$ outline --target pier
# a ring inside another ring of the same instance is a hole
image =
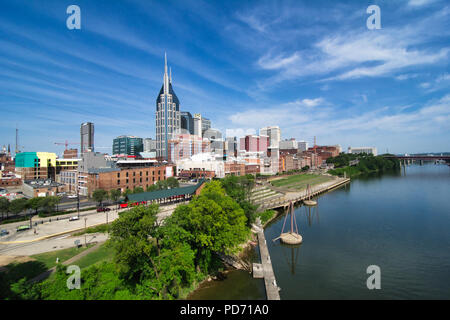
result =
[[[343,185],[349,182],[351,180],[348,178],[337,178],[332,181],[325,182],[311,187],[309,193],[305,190],[301,191],[294,191],[286,193],[285,196],[280,199],[268,201],[260,204],[258,210],[264,210],[282,208],[287,209],[291,200],[294,204],[300,202],[301,202],[309,198],[331,190]],[[277,188],[267,184],[270,189],[275,190],[279,192],[286,192],[281,188]]]
[[[279,289],[276,282],[275,276],[273,271],[272,264],[266,241],[264,234],[264,230],[260,224],[257,228],[259,228],[258,233],[257,231],[260,252],[261,260],[261,264],[253,263],[253,276],[256,278],[264,278],[267,300],[280,300]]]

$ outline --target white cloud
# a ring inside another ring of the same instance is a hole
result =
[[[436,1],[434,0],[409,0],[408,5],[413,7],[417,7],[430,4]]]
[[[276,43],[257,60],[257,66],[265,70],[275,71],[276,73],[267,79],[259,82],[258,87],[264,90],[284,81],[298,79],[310,76],[322,78],[322,80],[340,80],[370,77],[390,76],[394,73],[408,68],[445,62],[448,58],[450,50],[449,46],[432,47],[423,45],[438,35],[437,28],[444,25],[448,17],[449,8],[445,8],[431,15],[421,19],[412,21],[408,24],[397,27],[391,26],[375,32],[359,28],[347,30],[338,30],[333,34],[324,36],[313,44],[292,50],[292,45],[283,45]],[[397,76],[397,80],[404,80],[417,76],[414,74]],[[444,29],[443,33],[449,33]]]
[[[330,107],[324,109],[308,108],[295,101],[270,108],[249,110],[233,114],[229,118],[233,124],[243,127],[262,127],[268,125],[279,125],[282,129],[282,136],[287,137],[295,137],[301,139],[309,139],[313,136],[326,136],[337,142],[352,138],[360,140],[374,141],[381,135],[385,136],[399,140],[409,139],[415,135],[428,134],[432,135],[449,129],[450,122],[444,121],[450,117],[450,93],[437,101],[430,101],[422,107],[415,110],[411,107],[391,108],[387,107],[365,112],[348,117],[342,117],[341,109]]]

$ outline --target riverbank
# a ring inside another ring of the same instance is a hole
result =
[[[450,241],[450,216],[446,215],[450,210],[447,194],[450,187],[450,168],[446,165],[427,164],[422,166],[408,166],[400,172],[388,172],[363,175],[342,187],[321,195],[317,207],[295,206],[297,223],[304,242],[298,247],[285,246],[268,240],[279,236],[284,219],[275,219],[264,229],[277,282],[281,289],[281,300],[331,299],[444,299],[450,295],[450,288],[447,282],[450,253],[447,248]],[[194,299],[229,299],[234,300],[265,299],[264,282],[240,271],[232,271],[226,280],[211,283],[196,294]],[[368,290],[366,284],[367,278],[366,267],[375,264],[381,268],[382,278],[382,290]]]

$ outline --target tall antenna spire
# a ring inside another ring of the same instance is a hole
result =
[[[164,94],[168,94],[169,90],[169,81],[168,77],[167,62],[167,55],[165,51],[165,65],[164,82]]]
[[[170,76],[169,80],[170,84],[172,83],[172,79],[171,70],[171,66],[169,70],[170,70]]]

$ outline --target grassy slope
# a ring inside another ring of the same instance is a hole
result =
[[[74,247],[55,251],[49,252],[44,253],[31,256],[33,258],[42,263],[49,269],[55,266],[56,266],[56,260],[57,256],[59,258],[59,262],[61,263],[69,259],[82,252],[88,248],[93,245],[89,245],[86,249],[86,247],[76,248]]]
[[[81,269],[86,268],[92,265],[100,263],[104,261],[112,261],[114,255],[114,251],[113,248],[109,247],[104,244],[103,244],[96,250],[88,254],[77,261],[73,263],[77,265],[81,268]]]
[[[322,183],[328,181],[332,179],[331,177],[318,175],[314,174],[301,174],[299,175],[294,175],[289,177],[274,181],[271,183],[276,187],[280,187],[296,189],[301,189],[306,188],[307,183],[311,185]]]

